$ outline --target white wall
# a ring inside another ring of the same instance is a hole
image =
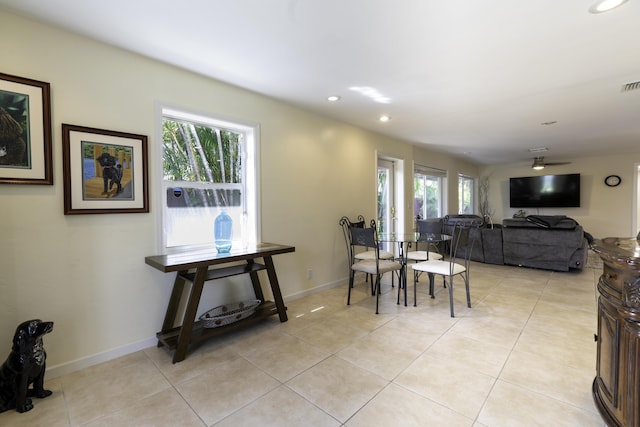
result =
[[[564,208],[524,209],[529,214],[552,215],[565,215],[574,219],[596,238],[613,237],[629,237],[637,235],[633,228],[635,177],[635,166],[640,160],[640,146],[637,153],[616,154],[594,157],[583,157],[577,156],[571,159],[571,165],[549,166],[539,172],[530,168],[530,163],[486,167],[481,169],[481,175],[490,177],[490,202],[494,222],[501,222],[503,218],[510,218],[518,209],[509,208],[509,177],[575,173],[581,173],[581,208]],[[609,187],[604,184],[604,177],[617,173],[622,179],[622,183],[616,187]]]
[[[412,145],[314,115],[270,99],[7,13],[0,10],[0,51],[3,55],[1,72],[51,83],[54,186],[0,185],[0,353],[9,351],[15,326],[30,317],[55,321],[54,331],[45,338],[50,376],[151,345],[161,325],[173,278],[144,265],[144,256],[157,254],[159,212],[155,195],[160,189],[158,165],[150,164],[151,213],[147,214],[63,215],[63,192],[61,123],[148,135],[150,161],[158,157],[156,106],[160,102],[260,124],[261,157],[260,170],[262,241],[296,245],[296,252],[274,258],[285,299],[325,286],[342,283],[347,273],[345,248],[338,220],[342,215],[364,214],[368,219],[375,217],[376,152],[405,160],[408,172],[405,200],[412,200],[411,167],[415,153],[438,162],[425,164],[441,167],[443,162],[452,168],[476,172],[473,166],[439,154],[415,149]],[[235,286],[210,286],[204,293],[201,312],[220,303],[220,298],[233,298],[251,289],[248,278],[238,278]],[[306,271],[313,268],[313,279],[308,281]],[[412,224],[410,212],[406,212],[406,224]]]

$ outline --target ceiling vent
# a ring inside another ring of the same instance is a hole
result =
[[[633,82],[625,84],[624,84],[622,88],[622,92],[625,92],[640,89],[640,81],[635,81],[637,82]]]

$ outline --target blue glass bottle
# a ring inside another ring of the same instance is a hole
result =
[[[226,253],[230,252],[232,244],[232,230],[233,222],[231,217],[223,210],[216,218],[214,222],[214,239],[216,248],[219,253]]]

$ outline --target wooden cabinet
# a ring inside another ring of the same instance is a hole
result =
[[[593,396],[597,407],[608,426],[640,427],[640,245],[637,239],[604,238],[593,243],[592,249],[603,259],[603,272],[598,283],[598,298],[597,313],[598,317],[596,378],[593,383]]]

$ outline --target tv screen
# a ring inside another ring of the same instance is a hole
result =
[[[510,207],[515,208],[533,208],[556,207],[580,207],[580,174],[565,174],[563,175],[552,175],[510,178]]]

